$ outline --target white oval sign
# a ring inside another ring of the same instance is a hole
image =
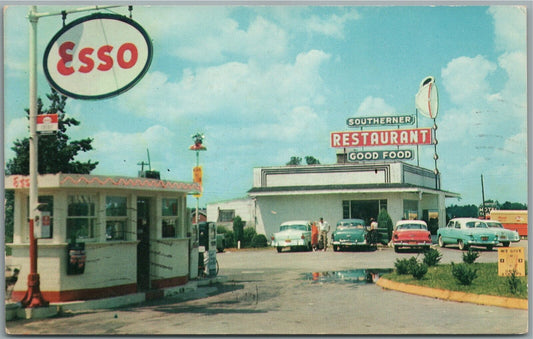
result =
[[[135,85],[146,74],[151,62],[153,49],[151,40],[145,30],[134,21],[126,17],[118,15],[98,13],[75,20],[58,31],[47,46],[44,54],[43,65],[45,75],[52,86],[64,95],[79,99],[99,99],[106,98],[123,93]]]

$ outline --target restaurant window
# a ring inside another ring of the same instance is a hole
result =
[[[415,220],[419,219],[418,214],[418,201],[416,200],[403,200],[403,218],[406,220]]]
[[[216,221],[221,222],[232,222],[235,217],[235,210],[219,210],[218,220]]]
[[[127,198],[118,196],[106,196],[106,240],[110,241],[113,240],[126,240],[126,233],[128,217],[127,212]]]
[[[370,225],[370,219],[372,218],[377,219],[379,212],[383,209],[387,210],[387,199],[382,199],[380,200],[346,200],[342,201],[343,215],[343,219],[352,219],[356,218],[365,220],[365,225]]]
[[[176,237],[178,225],[178,199],[174,198],[164,198],[162,201],[162,238],[172,238]]]
[[[86,240],[95,238],[96,213],[96,200],[95,196],[89,195],[72,195],[67,197],[68,208],[67,221],[67,239],[72,240]]]

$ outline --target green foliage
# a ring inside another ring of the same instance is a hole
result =
[[[241,244],[241,247],[247,248],[252,246],[252,240],[257,233],[253,227],[245,227],[243,231],[243,240]]]
[[[480,255],[478,251],[474,251],[470,248],[468,251],[463,253],[463,262],[467,264],[473,264],[475,261]]]
[[[425,263],[428,267],[435,266],[439,263],[442,258],[442,254],[436,249],[430,249],[424,253],[423,263]]]
[[[386,209],[382,209],[378,215],[377,221],[378,223],[378,227],[381,228],[386,228],[387,230],[388,239],[392,239],[393,222]]]
[[[243,231],[245,223],[242,220],[240,216],[236,216],[233,221],[233,228],[235,243],[236,245],[239,240],[241,242],[241,246],[243,246],[244,235],[244,231]]]
[[[314,157],[312,156],[306,156],[305,158],[307,165],[316,165],[320,164],[320,161]]]
[[[522,280],[520,280],[516,274],[516,270],[512,271],[510,276],[508,276],[506,281],[510,292],[514,295],[518,294],[522,291],[523,287]]]
[[[229,248],[234,248],[236,247],[236,243],[234,233],[234,232],[229,230],[224,233],[225,241],[225,246]]]
[[[516,202],[512,203],[512,202],[507,201],[501,205],[500,208],[502,210],[527,210],[527,204],[524,204]]]
[[[450,216],[451,218],[458,217],[472,217],[477,218],[478,216],[479,211],[478,207],[472,204],[470,205],[459,206],[457,205],[452,205],[446,208],[446,214]]]
[[[418,262],[416,262],[410,266],[410,272],[415,279],[419,280],[423,278],[424,276],[428,271],[428,265],[427,265],[424,263]]]
[[[300,157],[293,156],[294,157],[291,157],[288,163],[285,164],[287,165],[300,165],[302,160],[302,158]]]
[[[57,133],[49,135],[40,135],[38,139],[38,172],[41,174],[69,173],[88,174],[97,166],[98,162],[82,162],[73,160],[81,152],[86,152],[92,150],[92,144],[93,139],[89,138],[75,141],[70,141],[66,131],[68,127],[77,126],[80,124],[76,119],[67,117],[65,113],[66,97],[51,88],[51,93],[46,95],[51,102],[49,108],[43,110],[43,104],[40,98],[38,100],[37,114],[47,114],[58,113],[58,129]],[[7,162],[6,167],[6,175],[18,174],[29,175],[29,138],[25,138],[21,140],[17,139],[11,149],[15,152],[15,157]],[[28,114],[30,110],[25,110]]]
[[[229,231],[228,230],[226,227],[219,225],[217,225],[216,228],[217,234],[225,234]]]
[[[475,269],[469,265],[467,264],[459,264],[455,265],[452,261],[452,274],[453,276],[459,284],[464,285],[471,285],[473,281],[473,280],[477,278],[477,269]]]
[[[401,275],[410,274],[412,270],[412,266],[416,265],[417,264],[417,260],[414,256],[406,260],[405,258],[401,259],[397,258],[394,264],[397,274]]]
[[[256,248],[267,247],[268,243],[267,241],[267,237],[263,234],[257,234],[253,237],[252,242],[252,247]]]

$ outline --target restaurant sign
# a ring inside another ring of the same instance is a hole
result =
[[[331,147],[338,148],[362,147],[373,146],[392,146],[415,145],[427,145],[432,144],[432,128],[415,128],[413,129],[377,130],[373,131],[341,132],[331,132]]]
[[[101,99],[118,95],[132,88],[147,72],[152,60],[153,49],[151,40],[145,30],[136,22],[124,16],[114,14],[96,13],[73,21],[56,33],[46,47],[43,60],[43,66],[45,75],[51,86],[66,96],[79,99]]]
[[[379,151],[355,151],[347,153],[347,159],[349,162],[353,162],[369,160],[409,160],[413,159],[413,151],[409,150],[381,150]]]
[[[345,121],[348,127],[360,127],[382,125],[402,125],[411,124],[411,125],[415,123],[415,116],[411,115],[404,115],[400,116],[387,116],[371,117],[349,118]]]

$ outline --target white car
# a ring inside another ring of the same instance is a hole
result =
[[[505,229],[502,224],[498,221],[494,220],[485,220],[488,227],[497,233],[499,239],[503,247],[508,247],[510,244],[510,242],[520,242],[520,237],[518,232],[509,229]]]
[[[307,250],[311,250],[311,221],[301,220],[294,221],[288,221],[281,224],[278,232],[274,233],[271,237],[271,246],[276,248],[279,253],[285,248],[291,248],[289,249],[297,248]]]

